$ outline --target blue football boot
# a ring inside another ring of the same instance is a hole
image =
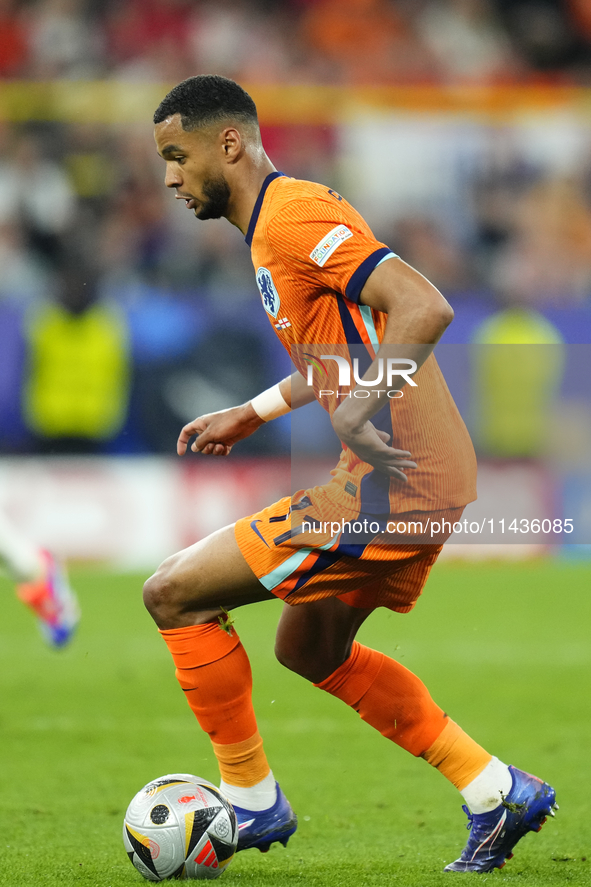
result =
[[[279,842],[286,846],[289,839],[297,828],[297,818],[284,794],[276,782],[277,798],[275,804],[271,807],[262,811],[252,811],[233,805],[238,821],[239,834],[237,852],[254,847],[265,853],[269,850],[272,843]]]
[[[512,778],[512,787],[499,806],[493,810],[482,814],[472,814],[464,804],[463,809],[469,820],[467,827],[470,831],[469,839],[460,857],[445,867],[444,871],[463,872],[488,872],[505,865],[505,861],[513,856],[512,850],[521,838],[530,831],[539,832],[548,815],[553,816],[558,807],[555,803],[555,791],[551,786],[534,776],[510,766]]]

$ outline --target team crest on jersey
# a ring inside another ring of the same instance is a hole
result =
[[[280,305],[280,299],[269,270],[262,266],[257,270],[256,279],[263,303],[265,309],[273,318],[277,318]]]
[[[314,248],[310,254],[310,258],[318,265],[322,267],[328,259],[340,245],[340,244],[354,235],[345,225],[338,225],[329,232]]]

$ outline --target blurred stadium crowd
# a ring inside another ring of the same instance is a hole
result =
[[[516,85],[535,94],[573,88],[573,105],[544,115],[537,107],[518,118],[468,119],[453,114],[362,110],[356,120],[283,123],[262,121],[265,146],[276,166],[290,175],[324,182],[340,191],[363,211],[378,236],[441,288],[457,310],[456,335],[469,340],[474,323],[501,305],[541,308],[569,342],[587,341],[591,287],[591,92],[591,5],[585,0],[295,0],[288,2],[167,0],[0,0],[0,91],[13,82],[110,80],[125,84],[131,94],[137,83],[172,84],[197,72],[230,75],[254,91],[261,85],[331,85],[345,90],[379,87],[431,87],[436,91],[484,88],[502,93]],[[243,401],[290,369],[259,305],[249,253],[240,234],[223,221],[199,224],[164,190],[162,162],[154,151],[149,117],[144,125],[12,119],[4,113],[0,133],[0,453],[171,453],[179,426],[197,414]],[[286,451],[290,439],[285,425],[279,424],[241,445],[243,453]]]
[[[153,79],[164,82],[180,80],[198,70],[213,70],[245,82],[277,82],[392,83],[426,81],[532,79],[543,73],[588,81],[591,37],[591,11],[587,0],[214,0],[2,0],[0,7],[0,75],[4,77]]]

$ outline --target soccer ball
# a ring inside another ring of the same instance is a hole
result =
[[[125,815],[123,830],[124,846],[133,865],[147,880],[160,881],[168,878],[185,879],[213,879],[218,877],[233,859],[238,839],[238,826],[236,816],[232,806],[211,782],[189,774],[169,774],[148,783],[132,800]]]

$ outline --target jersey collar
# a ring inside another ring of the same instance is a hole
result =
[[[265,178],[255,204],[249,223],[248,229],[245,238],[246,243],[250,247],[252,243],[255,229],[267,189],[271,181],[279,177],[285,176],[284,172],[274,171]]]

